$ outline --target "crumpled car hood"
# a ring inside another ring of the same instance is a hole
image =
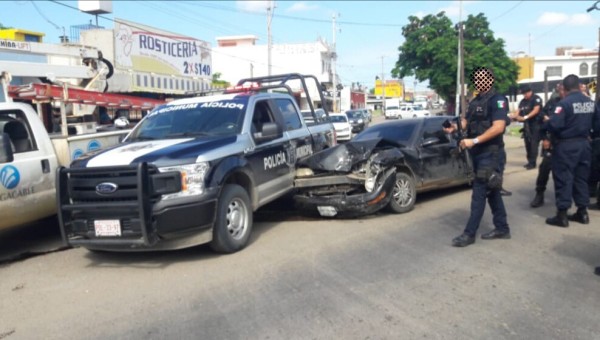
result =
[[[308,167],[315,171],[325,171],[350,172],[355,165],[364,161],[367,161],[374,151],[378,152],[373,161],[387,167],[397,162],[404,157],[401,151],[402,145],[380,138],[357,141],[352,141],[329,148],[316,153],[300,161],[298,165]]]

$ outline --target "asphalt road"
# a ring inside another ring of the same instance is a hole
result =
[[[593,267],[600,264],[600,212],[590,212],[591,225],[572,224],[568,229],[545,226],[544,219],[554,213],[552,191],[546,194],[546,206],[533,210],[528,205],[532,197],[536,171],[524,171],[525,156],[519,139],[507,137],[508,161],[505,187],[513,191],[513,196],[505,198],[513,235],[511,240],[477,241],[474,245],[460,249],[451,247],[451,239],[461,233],[468,217],[470,190],[466,187],[421,195],[413,212],[400,215],[382,213],[355,220],[330,220],[311,218],[287,209],[285,203],[271,205],[257,212],[251,244],[243,251],[230,255],[216,255],[204,246],[173,252],[97,254],[81,249],[67,249],[45,253],[41,244],[58,242],[50,220],[47,236],[32,240],[23,249],[38,249],[39,254],[0,264],[0,339],[181,339],[409,339],[418,338],[453,339],[597,339],[600,321],[600,277],[593,275]],[[4,237],[0,242],[0,249],[15,247],[19,240]],[[487,210],[480,231],[491,230],[491,214]]]

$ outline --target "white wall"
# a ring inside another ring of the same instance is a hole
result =
[[[321,42],[314,43],[273,45],[271,55],[271,74],[296,73],[315,75],[321,82],[331,81],[329,76],[330,60],[327,56],[327,47]],[[221,79],[234,84],[240,79],[268,75],[268,56],[267,45],[217,47],[213,48],[213,73],[221,73]]]

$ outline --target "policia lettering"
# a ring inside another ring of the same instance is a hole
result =
[[[269,170],[284,164],[286,163],[286,157],[285,153],[283,151],[279,152],[279,153],[265,157],[264,160],[264,168],[265,170]]]

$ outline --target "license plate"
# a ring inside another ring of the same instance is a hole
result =
[[[95,220],[94,223],[95,231],[95,235],[99,237],[106,236],[121,236],[121,228],[119,220]]]

